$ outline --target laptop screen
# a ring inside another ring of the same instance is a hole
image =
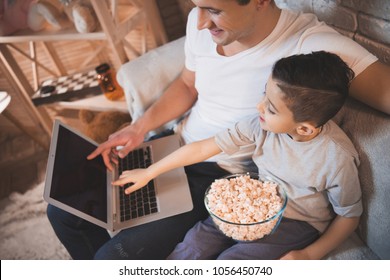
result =
[[[107,219],[107,176],[106,169],[102,157],[100,156],[92,160],[85,159],[96,147],[96,146],[60,125],[59,130],[52,177],[50,197],[106,223]]]

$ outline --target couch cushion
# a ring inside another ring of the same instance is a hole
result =
[[[353,233],[343,244],[329,254],[323,259],[332,260],[378,260],[379,258],[360,238],[356,233]]]
[[[130,114],[134,120],[138,119],[144,112],[164,91],[170,84],[181,72],[184,66],[184,46],[185,36],[150,51],[143,55],[122,65],[117,74],[117,79],[119,83],[124,90],[126,99]]]
[[[361,162],[359,169],[359,174],[362,190],[364,211],[361,220],[357,233],[376,255],[383,259],[390,259],[390,219],[389,215],[390,197],[390,116],[375,110],[353,99],[349,99],[344,107],[334,119],[352,140],[359,154]]]

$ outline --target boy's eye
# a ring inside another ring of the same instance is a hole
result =
[[[267,106],[267,110],[270,114],[274,115],[275,114],[275,110],[274,112],[271,107],[269,105]]]
[[[272,107],[268,101],[267,103],[267,110],[271,115],[275,115],[276,113],[272,108]]]

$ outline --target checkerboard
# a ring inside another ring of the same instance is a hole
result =
[[[62,76],[58,78],[54,79],[50,79],[43,82],[37,92],[32,96],[32,100],[35,105],[47,104],[59,101],[66,101],[80,99],[89,96],[93,95],[102,94],[97,77],[97,74],[95,70],[90,70],[92,71],[81,73],[77,73],[72,75],[66,76]]]

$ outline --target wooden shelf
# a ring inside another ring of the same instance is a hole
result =
[[[48,68],[39,62],[35,56],[35,42],[42,42],[51,60],[54,64],[52,69],[57,69],[57,73],[64,75],[68,74],[60,59],[51,43],[55,41],[91,41],[96,40],[103,41],[103,43],[97,44],[93,52],[86,55],[85,61],[89,61],[108,46],[112,55],[112,63],[114,68],[118,70],[120,66],[129,60],[126,53],[126,50],[130,51],[138,56],[148,51],[146,44],[146,37],[144,34],[142,51],[138,52],[125,38],[132,30],[139,29],[145,33],[149,31],[156,47],[167,42],[167,37],[162,22],[157,5],[156,0],[90,0],[92,6],[99,22],[100,30],[90,33],[79,33],[73,28],[61,30],[47,30],[39,32],[32,32],[27,30],[21,31],[10,36],[0,36],[0,62],[2,62],[6,78],[17,91],[16,93],[22,98],[23,104],[37,122],[50,137],[51,131],[52,123],[48,122],[48,114],[44,112],[41,108],[36,109],[31,99],[39,82],[38,67]],[[34,85],[33,87],[15,59],[10,49],[16,50],[31,61],[33,71]],[[29,43],[30,51],[30,56],[14,45],[19,43]],[[84,65],[81,61],[79,65]],[[128,9],[123,8],[127,5]]]
[[[103,31],[99,31],[90,33],[79,33],[74,29],[67,29],[65,30],[61,30],[57,31],[53,30],[47,30],[33,33],[25,30],[14,34],[11,36],[0,36],[0,43],[21,43],[33,41],[34,42],[43,41],[47,42],[56,41],[62,41],[85,40],[105,40],[107,39],[106,35]]]
[[[57,30],[53,28],[48,28],[44,30],[36,32],[27,29],[19,31],[7,36],[0,36],[0,43],[20,43],[32,41],[35,42],[43,41],[47,42],[56,41],[99,40],[106,40],[109,38],[100,25],[97,31],[89,33],[79,33],[73,26],[69,26],[68,28]],[[142,10],[136,6],[130,9],[129,10],[129,5],[121,5],[114,0],[110,0],[115,7],[116,5],[116,19],[112,19],[109,13],[108,6],[98,2],[103,2],[103,0],[98,0],[95,9],[99,9],[99,22],[108,19],[117,22],[118,27],[122,22],[132,22]],[[111,33],[116,33],[112,30],[106,30]],[[129,32],[131,28],[127,31]]]

